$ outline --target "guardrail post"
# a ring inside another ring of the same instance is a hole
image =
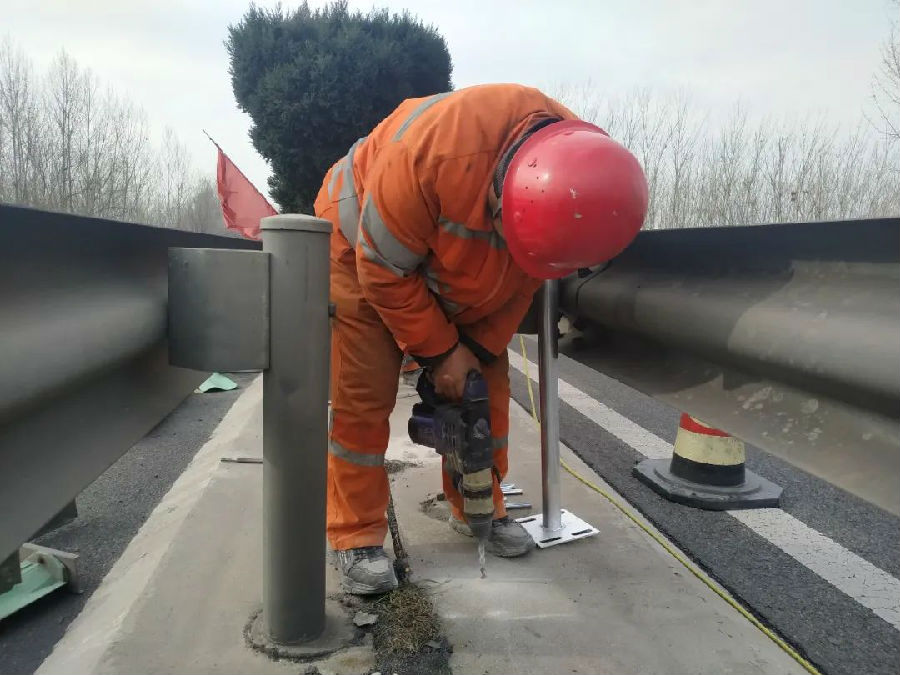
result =
[[[325,550],[327,439],[327,416],[329,381],[329,222],[307,216],[281,215],[262,219],[263,250],[270,255],[270,322],[269,367],[264,373],[263,466],[264,514],[264,619],[269,637],[276,643],[291,644],[318,637],[325,628]]]
[[[169,253],[169,356],[171,364],[199,370],[263,370],[263,608],[253,616],[245,634],[251,645],[265,653],[287,658],[306,659],[342,648],[353,635],[353,628],[336,605],[325,597],[326,549],[325,541],[330,330],[329,319],[329,222],[306,215],[282,214],[261,220],[263,252],[208,249],[171,249]]]
[[[540,303],[540,318],[538,339],[539,351],[539,385],[540,395],[542,494],[542,527],[548,532],[558,532],[561,528],[561,503],[560,494],[558,372],[558,281],[549,279],[542,284]]]
[[[538,547],[544,548],[597,534],[599,530],[561,507],[559,432],[558,359],[559,282],[555,280],[544,281],[541,291],[538,332],[542,487],[542,515],[521,518],[517,520],[527,531]]]

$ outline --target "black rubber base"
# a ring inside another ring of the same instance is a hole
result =
[[[724,510],[775,507],[779,505],[782,488],[768,480],[748,470],[745,471],[745,479],[742,484],[733,487],[709,485],[692,482],[672,474],[670,470],[670,459],[646,459],[635,465],[632,472],[634,476],[658,493],[672,501],[694,507],[710,510]]]

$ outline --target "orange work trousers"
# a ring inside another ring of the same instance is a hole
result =
[[[335,305],[331,342],[331,412],[327,496],[327,535],[334,550],[383,545],[388,528],[386,514],[389,497],[388,479],[384,465],[384,457],[389,440],[389,418],[396,402],[402,355],[401,350],[373,307],[364,298],[356,273],[355,252],[340,231],[335,204],[316,214],[333,222],[334,229],[331,238],[330,262],[331,300]],[[506,516],[499,480],[506,475],[508,467],[507,444],[509,421],[509,393],[508,360],[505,351],[491,364],[482,367],[489,394],[495,472],[493,497],[496,518]],[[455,517],[463,519],[461,498],[446,470],[443,474],[443,488]]]

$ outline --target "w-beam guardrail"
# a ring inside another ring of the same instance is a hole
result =
[[[10,555],[182,401],[207,375],[169,366],[166,341],[168,253],[170,247],[260,248],[250,241],[0,205],[0,481],[0,561]]]
[[[562,282],[561,307],[583,334],[562,343],[561,350],[589,366],[748,441],[895,514],[900,514],[900,218],[647,232],[609,266]]]
[[[582,332],[559,346],[581,361],[796,464],[891,511],[900,511],[900,218],[846,222],[647,232],[607,267],[561,281],[560,306]],[[0,560],[12,553],[169,412],[206,376],[203,372],[171,367],[167,338],[168,293],[170,249],[260,249],[252,242],[0,205]],[[213,360],[240,347],[244,366],[266,369],[266,433],[271,441],[266,457],[268,557],[266,591],[270,638],[286,641],[279,630],[311,634],[296,615],[285,612],[284,589],[309,594],[290,579],[299,567],[284,561],[301,560],[319,569],[324,563],[320,550],[305,555],[302,540],[291,538],[295,517],[307,502],[322,511],[324,492],[296,494],[291,480],[312,457],[291,453],[315,422],[317,437],[310,447],[324,446],[324,346],[298,359],[292,340],[302,329],[303,311],[275,311],[275,305],[290,308],[292,289],[302,289],[316,272],[319,325],[327,326],[325,254],[313,256],[294,230],[307,232],[308,225],[270,223],[269,247],[246,277],[270,282],[244,286],[244,299],[263,298],[266,332],[252,332],[236,342],[182,340],[182,344]],[[306,405],[300,382],[319,382],[314,393],[323,403],[303,417],[288,413]],[[173,262],[201,265],[208,254],[175,251]],[[328,328],[320,328],[316,344],[323,345]]]

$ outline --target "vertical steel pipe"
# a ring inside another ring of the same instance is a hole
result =
[[[544,282],[541,290],[540,321],[538,338],[539,350],[539,366],[541,441],[542,488],[542,526],[547,531],[560,531],[561,524],[558,385],[558,280],[549,280]]]
[[[270,330],[269,367],[264,373],[263,466],[264,514],[264,548],[263,593],[265,626],[272,641],[284,644],[297,643],[317,637],[324,629],[326,551],[325,547],[327,432],[327,416],[329,377],[329,237],[332,226],[326,221],[303,215],[280,215],[262,219],[263,250],[270,255]]]

